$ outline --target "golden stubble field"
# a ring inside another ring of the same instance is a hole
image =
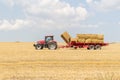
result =
[[[75,50],[70,48],[68,49],[61,49],[53,50],[51,51],[47,49],[41,50],[35,50],[32,42],[1,42],[0,45],[0,80],[120,80],[120,43],[115,43],[108,45],[110,46],[105,47],[104,46],[102,50],[93,50],[89,51],[85,49],[79,49]]]

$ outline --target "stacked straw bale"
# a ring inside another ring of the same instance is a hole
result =
[[[77,42],[85,43],[85,39],[83,38],[79,39],[81,38],[78,38]]]
[[[77,42],[78,39],[76,38],[71,38],[71,41],[73,41]]]
[[[86,43],[104,43],[104,35],[100,34],[77,34],[77,42]]]

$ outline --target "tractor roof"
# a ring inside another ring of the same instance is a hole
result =
[[[50,37],[55,35],[46,35],[45,37],[49,37],[50,36]]]

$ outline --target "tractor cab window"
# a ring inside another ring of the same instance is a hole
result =
[[[48,42],[52,40],[53,40],[53,38],[49,36],[50,37],[46,37],[46,42]]]

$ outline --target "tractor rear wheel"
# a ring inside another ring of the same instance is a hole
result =
[[[43,49],[43,45],[39,44],[37,44],[35,48],[37,49],[35,50],[39,50]]]
[[[49,42],[48,45],[48,49],[52,50],[56,50],[57,48],[57,43],[53,42]]]

